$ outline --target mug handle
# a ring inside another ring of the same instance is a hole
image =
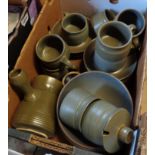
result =
[[[76,69],[78,68],[73,64],[72,64],[70,60],[69,60],[64,56],[61,61],[61,63],[65,65],[67,69],[77,70]]]
[[[138,37],[134,37],[136,38],[132,38],[132,44],[131,48],[139,48],[140,44],[139,39]],[[136,30],[136,26],[134,24],[130,24],[129,27],[132,33],[133,34],[134,34]]]

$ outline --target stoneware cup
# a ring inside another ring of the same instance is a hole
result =
[[[116,20],[119,21],[123,22],[132,28],[133,38],[133,44],[135,47],[139,47],[140,43],[139,42],[139,36],[141,35],[145,28],[145,19],[142,13],[137,10],[131,9],[127,9],[122,11],[116,16]]]
[[[78,45],[85,41],[88,37],[89,33],[89,30],[87,18],[83,15],[79,13],[67,13],[64,17],[63,19],[62,17],[61,24],[63,36],[67,39],[65,39],[68,45],[73,46]]]
[[[104,11],[97,13],[93,16],[92,15],[91,22],[92,24],[96,33],[97,33],[98,30],[101,25],[107,23],[109,21],[111,21],[115,19],[115,14],[112,10],[108,9],[105,9]]]
[[[132,33],[129,27],[125,24],[121,22],[116,21],[112,21],[102,25],[98,31],[97,36],[95,43],[94,62],[95,68],[97,68],[99,70],[103,70],[104,67],[104,71],[112,72],[117,70],[124,65],[126,60],[125,59],[128,55],[130,51],[132,44]]]
[[[31,86],[29,82],[26,74],[23,70],[19,69],[13,69],[9,74],[9,78],[10,82],[13,86],[17,88],[23,93],[24,97],[17,109],[13,117],[12,123],[13,127],[18,128],[16,129],[31,132],[47,138],[48,137],[54,136],[55,132],[55,122],[56,118],[55,115],[56,103],[58,95],[62,87],[62,83],[58,80],[49,76],[45,75],[38,75],[34,80],[32,85]]]
[[[36,47],[36,55],[39,61],[40,65],[42,65],[46,68],[51,69],[49,70],[55,69],[53,70],[61,68],[62,66],[63,65],[68,68],[74,69],[76,68],[71,62],[69,59],[70,55],[68,46],[67,45],[63,39],[60,36],[56,35],[51,35],[49,34],[44,36],[37,42]]]
[[[75,129],[77,129],[81,131],[81,123],[83,115],[85,111],[91,102],[92,102],[97,99],[97,98],[88,92],[81,88],[75,88],[67,94],[63,100],[60,108],[60,112],[59,112],[61,120],[66,124],[71,127]]]

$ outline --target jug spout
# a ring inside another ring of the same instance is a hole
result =
[[[127,127],[124,127],[120,129],[119,134],[119,139],[123,142],[127,144],[130,144],[133,138],[133,130],[131,128]]]
[[[14,70],[10,71],[9,76],[9,80],[11,84],[12,85],[21,91],[28,100],[34,98],[35,94],[35,92],[33,88],[31,86],[28,79],[27,75],[23,70],[19,69],[12,69]]]

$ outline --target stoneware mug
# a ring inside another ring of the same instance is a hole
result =
[[[31,132],[47,138],[50,137],[54,136],[55,132],[55,122],[56,118],[55,115],[56,103],[58,95],[62,87],[62,83],[58,80],[49,76],[45,75],[38,75],[33,81],[32,85],[29,83],[27,74],[22,70],[20,69],[13,69],[9,74],[9,79],[10,83],[22,93],[23,93],[24,97],[23,99],[17,108],[12,120],[12,125],[19,130],[21,130]]]
[[[126,61],[126,57],[127,57],[130,51],[132,44],[132,33],[129,27],[125,24],[121,22],[116,21],[112,21],[102,25],[98,31],[97,36],[95,43],[94,61],[94,65],[96,69],[101,70],[108,71],[106,72],[111,72],[115,71],[119,69],[124,65]]]
[[[67,45],[63,39],[59,36],[55,34],[49,34],[44,36],[37,42],[36,47],[36,55],[38,60],[40,64],[41,65],[48,69],[53,70],[58,69],[63,67],[61,66],[64,66],[71,69],[76,69],[75,65],[73,65],[69,59],[70,55],[68,46]]]
[[[65,41],[66,39],[67,44],[73,46],[78,45],[85,41],[88,37],[89,33],[89,30],[87,18],[83,15],[79,13],[67,13],[61,21],[62,34],[65,39],[66,37]]]
[[[127,144],[131,143],[133,136],[133,130],[129,127],[131,119],[129,113],[126,109],[122,108],[117,108],[113,105],[102,99],[103,100],[97,100],[90,104],[89,107],[83,116],[84,116],[82,120],[81,131],[84,136],[90,141],[98,145],[103,146],[105,150],[109,153],[114,153],[120,148],[119,143],[122,142]]]
[[[105,9],[104,11],[97,13],[93,16],[92,15],[91,22],[92,24],[96,33],[97,33],[98,30],[101,25],[107,23],[109,21],[110,21],[114,20],[116,15],[115,14],[112,10],[108,9]]]
[[[145,19],[142,13],[137,10],[133,9],[127,9],[122,11],[116,16],[115,20],[123,22],[129,26],[132,27],[133,39],[133,46],[136,47],[136,48],[140,46],[139,39],[139,37],[143,32],[145,28]]]

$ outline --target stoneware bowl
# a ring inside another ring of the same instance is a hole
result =
[[[90,150],[95,151],[103,151],[103,148],[96,145],[90,142],[85,138],[77,131],[72,129],[63,123],[60,118],[60,108],[61,104],[68,93],[72,91],[73,89],[78,88],[85,90],[98,98],[102,99],[118,108],[122,108],[126,109],[129,113],[131,118],[132,118],[133,110],[133,105],[131,96],[124,84],[121,81],[114,77],[106,73],[98,71],[93,71],[89,72],[86,72],[79,75],[75,77],[66,84],[61,91],[58,98],[57,105],[57,116],[59,125],[62,131],[68,140],[73,144],[81,148]]]

